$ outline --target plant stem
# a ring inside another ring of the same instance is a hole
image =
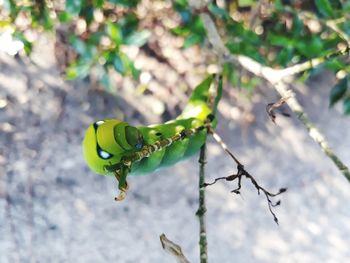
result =
[[[200,166],[199,175],[199,207],[196,213],[197,217],[198,215],[199,223],[200,237],[199,241],[200,255],[200,263],[208,263],[207,246],[206,224],[205,215],[206,211],[205,196],[205,189],[204,185],[205,181],[205,175],[206,153],[206,144],[205,144],[201,147],[199,161]]]

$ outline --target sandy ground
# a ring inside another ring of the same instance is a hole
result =
[[[147,101],[142,97],[135,98],[134,105],[128,102],[126,94],[120,93],[124,99],[114,97],[106,93],[93,91],[85,82],[64,82],[57,71],[51,42],[43,42],[33,56],[33,64],[24,59],[20,61],[2,54],[0,58],[0,98],[8,103],[0,109],[0,195],[0,262],[143,262],[176,262],[160,248],[159,235],[163,233],[180,245],[191,262],[198,262],[198,223],[195,214],[197,209],[198,157],[179,163],[175,166],[144,177],[133,177],[128,180],[132,189],[124,202],[116,204],[112,199],[116,193],[114,179],[98,176],[89,171],[82,158],[81,143],[86,127],[96,119],[115,116],[117,112],[126,112],[125,118],[130,121],[150,123],[152,114],[146,110],[140,112],[133,108]],[[296,118],[277,117],[277,126],[270,122],[265,112],[265,105],[276,100],[276,94],[267,87],[262,89],[264,95],[254,96],[254,112],[257,120],[245,131],[240,123],[228,118],[221,117],[218,131],[241,160],[262,185],[271,190],[287,187],[289,191],[281,196],[282,205],[275,209],[280,225],[276,225],[268,210],[264,196],[259,196],[249,181],[244,180],[241,197],[228,192],[236,185],[221,182],[207,190],[207,221],[210,262],[320,262],[335,263],[348,262],[350,238],[350,185],[342,176],[308,136],[306,131]],[[302,86],[296,87],[300,100],[315,123],[323,130],[332,146],[346,164],[350,165],[350,121],[340,113],[340,108],[328,109],[328,94],[333,81],[328,76],[311,81],[309,90]],[[209,178],[227,175],[234,171],[235,166],[214,142],[210,139],[207,172]],[[234,106],[234,102],[226,98],[220,108],[223,113]]]

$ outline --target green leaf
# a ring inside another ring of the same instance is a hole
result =
[[[106,34],[102,31],[99,31],[91,33],[88,40],[87,40],[90,45],[97,46],[100,44],[101,38]]]
[[[134,79],[138,79],[140,75],[141,71],[135,67],[134,63],[132,62],[130,62],[130,65],[131,73]]]
[[[75,16],[79,15],[80,12],[84,1],[80,0],[66,0],[65,6],[66,12],[68,12],[70,15]]]
[[[41,16],[42,20],[44,29],[47,30],[52,30],[53,26],[53,22],[54,23],[50,17],[49,12],[49,10],[45,7],[43,11],[42,9]]]
[[[126,7],[133,7],[137,6],[137,5],[139,1],[140,0],[110,0],[108,1],[114,4],[118,4]]]
[[[293,18],[292,31],[294,37],[297,38],[303,33],[304,26],[304,22],[301,20],[297,14],[293,14]]]
[[[70,65],[67,69],[66,78],[69,80],[75,79],[77,78],[82,79],[86,77],[89,73],[90,69],[90,65],[88,63],[84,63],[81,61],[76,62],[78,63],[74,63]]]
[[[190,26],[191,31],[203,36],[203,37],[206,36],[206,28],[205,30],[204,25],[202,20],[199,16],[195,17]]]
[[[188,5],[188,1],[186,0],[176,0],[174,1],[174,5],[175,5],[182,8],[186,8]]]
[[[120,54],[115,54],[113,60],[113,65],[115,69],[115,70],[123,75],[126,73],[126,69],[124,63],[124,62],[120,56],[118,55]]]
[[[266,64],[266,60],[259,52],[255,45],[248,44],[243,41],[239,42],[241,43],[236,43],[232,41],[231,41],[227,43],[226,46],[232,54],[242,54],[248,56],[252,58],[258,62],[265,65]]]
[[[221,8],[216,5],[212,3],[211,2],[208,6],[209,11],[214,15],[223,19],[229,19],[229,17],[230,17],[228,13],[225,9]]]
[[[104,65],[109,65],[113,66],[115,70],[124,76],[127,74],[131,74],[134,78],[138,77],[140,72],[135,68],[132,62],[128,56],[124,53],[119,51],[111,50],[110,51],[106,51],[103,55],[106,60],[106,64]]]
[[[315,3],[318,10],[323,16],[328,17],[334,17],[334,12],[331,3],[327,0],[315,0]]]
[[[74,35],[70,35],[69,37],[69,41],[78,54],[83,55],[86,53],[87,53],[87,47],[85,42],[84,42],[78,37]]]
[[[94,21],[94,6],[90,4],[84,6],[81,10],[79,14],[80,16],[84,18],[88,26]]]
[[[70,14],[68,12],[64,11],[62,13],[61,11],[58,15],[58,17],[59,21],[65,23],[65,22],[69,22],[72,18]]]
[[[72,35],[69,36],[69,41],[75,50],[81,57],[82,61],[83,59],[85,63],[92,63],[92,61],[96,58],[97,52],[97,48],[95,45],[86,43],[78,37],[72,34]]]
[[[135,13],[128,13],[126,14],[118,20],[118,24],[120,27],[121,28],[123,37],[129,36],[128,35],[132,32],[137,30],[139,22],[139,20]]]
[[[230,42],[229,41],[226,45],[227,48],[229,49],[230,53],[234,54],[238,54],[241,53],[240,50],[240,43]]]
[[[343,110],[344,114],[349,115],[350,113],[350,97],[349,97],[345,99],[343,103]]]
[[[309,52],[311,52],[313,56],[319,56],[323,49],[323,42],[319,36],[313,36],[310,43],[309,44]]]
[[[243,7],[250,7],[254,5],[256,1],[252,0],[238,0],[238,6],[242,8]]]
[[[197,86],[192,93],[191,98],[190,96],[190,101],[200,100],[207,99],[205,98],[209,95],[208,94],[209,87],[214,79],[214,75],[210,75]]]
[[[313,36],[310,38],[311,37],[300,39],[297,41],[295,46],[298,51],[299,52],[303,55],[308,58],[316,57],[319,56],[323,49],[323,43],[319,36]]]
[[[293,48],[289,47],[285,47],[287,48],[284,48],[278,53],[277,54],[275,61],[278,65],[286,66],[291,60],[293,57]]]
[[[107,22],[106,26],[107,26],[106,30],[108,35],[109,35],[112,40],[114,41],[117,46],[121,44],[122,42],[122,34],[120,29],[117,23]]]
[[[20,40],[24,45],[24,50],[27,55],[29,55],[32,51],[33,46],[32,42],[28,41],[27,39],[22,32],[16,31],[13,33],[13,37],[16,39]]]
[[[337,59],[333,59],[328,61],[324,63],[324,67],[328,69],[332,70],[336,72],[345,68],[346,66],[343,62],[336,58]]]
[[[274,33],[268,33],[268,40],[270,43],[272,45],[284,47],[287,47],[292,46],[294,42],[293,39],[290,38],[286,36],[273,34]]]
[[[279,10],[284,10],[284,6],[282,2],[282,0],[275,0],[275,6],[276,10],[281,11]]]
[[[103,5],[105,1],[106,0],[97,0],[93,1],[95,3],[92,3],[96,5],[96,7],[101,8]]]
[[[344,96],[347,90],[348,82],[348,78],[346,77],[338,81],[338,82],[332,89],[330,93],[330,107],[331,107]]]
[[[188,36],[185,40],[183,44],[183,48],[187,48],[193,46],[193,45],[201,43],[202,39],[201,36],[200,36],[196,34],[192,34]]]
[[[189,28],[180,26],[176,27],[170,30],[173,34],[180,36],[185,36],[189,34],[190,32]]]
[[[150,36],[151,36],[151,32],[147,30],[142,30],[144,31],[137,31],[133,32],[125,38],[124,43],[124,44],[128,45],[132,45],[140,47],[144,45],[147,41]]]

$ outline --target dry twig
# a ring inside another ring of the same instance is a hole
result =
[[[272,193],[260,186],[253,176],[245,169],[243,164],[239,162],[239,161],[234,155],[228,148],[219,135],[215,131],[211,130],[209,131],[213,136],[213,137],[225,151],[225,152],[229,154],[232,159],[236,162],[237,166],[237,173],[228,176],[216,178],[212,183],[204,183],[202,187],[206,187],[214,184],[218,181],[222,180],[231,181],[238,180],[238,184],[237,188],[232,190],[231,192],[236,194],[240,194],[241,184],[241,180],[244,176],[250,180],[257,190],[259,195],[261,190],[263,192],[267,200],[269,210],[273,217],[275,222],[278,224],[278,219],[275,213],[273,212],[272,207],[275,207],[281,204],[281,201],[274,202],[270,199],[279,195],[287,190],[286,188],[282,188],[276,193]]]

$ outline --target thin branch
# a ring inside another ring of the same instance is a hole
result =
[[[232,159],[234,160],[237,165],[237,173],[225,177],[221,177],[217,178],[211,183],[204,183],[203,187],[206,187],[214,184],[220,180],[233,181],[237,179],[238,181],[238,187],[230,192],[237,194],[240,194],[241,185],[241,181],[243,176],[251,180],[252,184],[254,185],[258,192],[259,195],[261,190],[267,199],[269,210],[273,217],[274,221],[278,224],[278,219],[276,215],[273,211],[272,208],[277,206],[281,204],[280,199],[275,203],[270,199],[279,195],[287,190],[286,188],[282,188],[275,194],[270,192],[264,188],[260,186],[253,176],[246,170],[243,164],[241,164],[231,151],[228,148],[221,138],[214,130],[210,129],[209,133],[213,135],[213,137],[225,151],[225,152],[229,154]]]
[[[228,50],[224,44],[217,30],[216,26],[213,21],[209,15],[205,13],[201,13],[200,16],[203,21],[204,24],[207,31],[207,36],[209,41],[212,45],[215,51],[219,58],[224,57],[224,56],[229,54]]]
[[[337,26],[337,21],[331,20],[327,20],[329,21],[325,21],[326,26],[327,26],[334,31],[346,42],[349,47],[350,44],[350,37],[343,31]],[[344,21],[341,22],[346,22],[345,18],[344,17]]]
[[[225,144],[221,138],[215,131],[211,130],[208,131],[212,134],[213,137],[225,151],[225,152],[229,154],[234,161],[235,161],[238,166],[243,166],[230,150],[229,150],[227,145]]]
[[[328,58],[343,55],[349,51],[350,47],[348,47],[344,50],[335,52],[325,57],[318,58],[280,70],[265,66],[250,58],[242,55],[233,56],[225,46],[211,17],[207,13],[202,13],[201,17],[206,28],[209,41],[218,55],[226,60],[240,65],[255,75],[263,78],[268,81],[281,96],[282,97],[286,97],[290,94],[291,98],[286,101],[286,103],[296,115],[298,119],[302,122],[307,129],[311,138],[318,143],[327,156],[329,157],[346,178],[350,181],[350,172],[348,168],[332,150],[323,135],[310,120],[302,107],[295,97],[295,93],[290,90],[284,80],[287,77],[302,72],[322,63]]]
[[[206,211],[205,196],[205,186],[204,188],[205,180],[205,175],[206,153],[206,144],[205,144],[201,147],[199,161],[200,165],[199,178],[199,207],[196,213],[197,217],[198,215],[199,223],[200,237],[199,241],[200,255],[200,263],[208,263],[207,244],[206,224],[205,215]]]
[[[279,80],[284,80],[286,77],[298,74],[310,69],[314,68],[319,65],[325,62],[329,59],[336,58],[334,57],[342,56],[348,53],[350,49],[350,46],[346,46],[346,47],[340,50],[336,50],[336,51],[324,56],[306,61],[302,63],[291,66],[284,69],[278,70],[274,69],[275,73],[279,74]]]
[[[249,57],[241,55],[233,56],[235,55],[225,53],[226,55],[226,61],[240,65],[256,76],[264,78],[272,84],[283,81],[287,78],[313,68],[323,63],[329,59],[347,54],[350,50],[350,47],[347,47],[341,50],[338,50],[327,55],[322,57],[316,58],[282,69],[274,69],[270,67],[261,64],[254,60]]]

